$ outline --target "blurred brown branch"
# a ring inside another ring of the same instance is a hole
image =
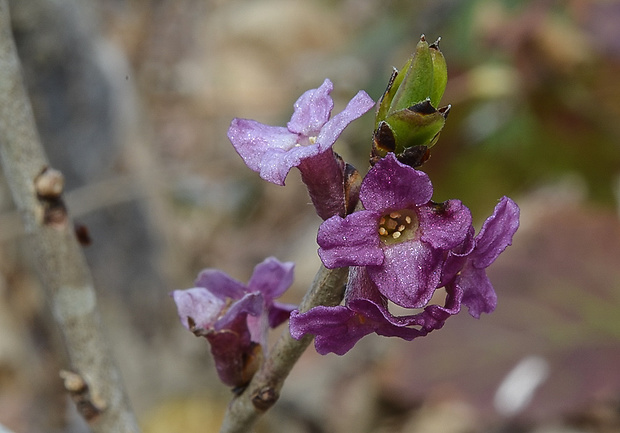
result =
[[[243,393],[230,402],[220,433],[237,433],[248,432],[259,417],[276,403],[285,380],[299,358],[314,338],[310,335],[306,335],[300,340],[293,339],[287,327],[272,349],[258,372]],[[348,268],[338,268],[330,270],[322,266],[315,277],[309,290],[299,306],[299,311],[304,312],[315,306],[320,305],[334,306],[341,302],[348,273]]]
[[[76,372],[83,380],[89,391],[89,402],[102,413],[89,420],[93,432],[139,432],[138,426],[124,391],[119,372],[115,365],[106,341],[101,331],[101,323],[91,276],[74,232],[73,226],[62,197],[62,176],[50,168],[39,139],[30,104],[22,81],[20,64],[16,51],[11,31],[7,0],[0,0],[0,156],[3,169],[15,203],[23,219],[29,250],[33,255],[40,277],[44,284],[47,300],[63,336],[69,360],[68,370]]]

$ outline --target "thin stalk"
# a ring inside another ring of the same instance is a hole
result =
[[[285,380],[295,364],[313,339],[313,335],[307,335],[298,341],[292,338],[287,327],[269,353],[265,361],[243,393],[232,400],[225,415],[220,433],[247,433],[260,416],[268,410],[278,399]],[[327,269],[322,265],[300,305],[300,311],[304,312],[315,306],[322,305],[333,306],[339,304],[343,297],[345,284],[348,274],[348,268]]]
[[[74,227],[62,197],[63,179],[59,172],[50,168],[37,131],[30,103],[22,81],[21,68],[12,35],[7,0],[0,0],[0,156],[2,167],[14,201],[23,220],[26,240],[45,290],[45,295],[64,340],[68,363],[59,375],[82,415],[95,433],[114,432],[140,432],[125,392],[119,371],[114,363],[108,343],[103,334],[92,278],[74,231]]]

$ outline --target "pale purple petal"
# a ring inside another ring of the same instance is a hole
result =
[[[198,277],[195,282],[196,286],[208,289],[212,294],[222,300],[229,298],[236,300],[242,298],[247,291],[246,286],[242,283],[232,278],[228,274],[216,269],[205,269],[199,273]]]
[[[265,125],[254,120],[234,118],[228,130],[228,137],[237,152],[249,168],[259,173],[263,179],[283,186],[287,172],[295,165],[280,166],[288,150],[295,148],[299,138],[297,134],[290,132],[287,128]]]
[[[250,333],[251,341],[259,343],[263,348],[266,352],[267,346],[267,338],[269,327],[268,319],[266,314],[261,314],[256,316],[252,315],[248,315],[246,320],[248,329]]]
[[[412,209],[416,206],[425,204],[431,199],[433,191],[432,184],[426,173],[416,170],[397,161],[393,153],[389,153],[386,157],[377,162],[366,176],[360,190],[360,199],[366,209],[385,212],[408,208]]]
[[[179,317],[183,326],[190,331],[189,319],[190,317],[198,329],[208,329],[212,328],[219,317],[222,310],[225,304],[223,300],[215,296],[208,290],[200,287],[183,290],[174,290],[171,295],[176,304]]]
[[[384,250],[385,260],[381,266],[368,266],[367,270],[370,277],[382,294],[395,303],[406,308],[420,308],[427,304],[440,280],[443,261],[443,252],[432,248],[426,243],[419,241],[409,241],[387,246]]]
[[[419,223],[421,234],[421,240],[426,242],[435,248],[448,249],[454,248],[464,241],[470,229],[472,222],[472,218],[470,210],[459,200],[449,200],[445,202],[437,205],[432,204],[421,206],[418,210]]]
[[[309,137],[318,135],[320,130],[328,120],[334,104],[332,99],[329,95],[333,89],[333,84],[329,79],[325,79],[324,83],[317,89],[308,90],[298,98],[294,105],[294,113],[287,125],[289,131]]]
[[[321,129],[317,137],[316,142],[320,152],[323,152],[332,146],[349,123],[357,119],[370,110],[374,106],[374,102],[367,93],[363,91],[359,91],[356,95],[347,105],[344,110],[330,119]]]
[[[320,247],[318,253],[324,265],[328,268],[350,266],[379,265],[383,262],[383,252],[380,245],[377,222],[380,216],[376,213],[369,211],[360,211],[349,215],[345,219],[335,216],[323,222],[318,231],[317,241]]]
[[[259,292],[263,294],[266,303],[269,304],[276,298],[282,295],[291,285],[293,281],[294,266],[294,262],[286,262],[282,263],[273,257],[269,257],[255,267],[253,274],[248,283],[248,290],[251,292]]]
[[[514,201],[507,197],[503,197],[496,206],[492,215],[485,221],[480,232],[476,237],[476,247],[471,257],[472,265],[477,268],[487,268],[512,242],[512,238],[519,226],[519,207]]]

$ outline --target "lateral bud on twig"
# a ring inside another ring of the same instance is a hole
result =
[[[62,193],[64,189],[64,177],[60,171],[47,166],[45,166],[40,173],[34,180],[35,191],[40,201],[42,208],[42,221],[44,225],[50,226],[60,230],[66,227],[68,220],[67,210],[62,197]]]
[[[92,397],[88,385],[84,379],[80,374],[65,370],[61,370],[59,374],[63,380],[64,386],[74,402],[78,411],[88,423],[93,421],[104,411],[106,406],[104,402],[94,402],[95,398]]]
[[[252,395],[251,399],[252,403],[257,410],[264,412],[271,408],[275,404],[279,397],[279,393],[273,386],[267,385],[260,389]]]
[[[64,177],[61,172],[50,167],[45,167],[40,174],[34,180],[36,194],[41,198],[48,199],[55,199],[61,196],[64,189]]]

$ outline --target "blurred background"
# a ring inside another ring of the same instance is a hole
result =
[[[214,266],[245,282],[265,256],[296,262],[296,282],[283,301],[298,302],[319,266],[314,238],[320,222],[294,169],[284,188],[269,184],[247,169],[225,136],[232,117],[249,117],[271,125],[285,125],[297,96],[331,78],[337,113],[360,88],[377,100],[384,90],[393,67],[401,68],[422,34],[432,41],[440,37],[450,77],[442,104],[453,104],[450,116],[425,170],[434,182],[436,202],[457,197],[472,209],[478,229],[503,194],[511,197],[522,207],[521,227],[510,247],[488,271],[500,299],[496,312],[476,320],[465,314],[450,319],[442,330],[411,343],[369,335],[345,356],[320,356],[308,349],[287,381],[279,404],[260,422],[260,432],[619,432],[620,426],[620,2],[600,0],[534,1],[496,0],[99,0],[10,0],[14,32],[39,130],[52,165],[65,173],[68,206],[76,222],[87,226],[93,242],[85,251],[95,279],[105,326],[144,432],[216,432],[231,392],[218,383],[206,341],[197,339],[179,324],[169,291],[191,287],[199,270]],[[23,230],[4,181],[0,189],[0,423],[18,432],[86,432],[63,390],[58,375],[61,347],[21,240]],[[334,148],[362,172],[367,171],[373,116],[368,114],[349,126]]]

